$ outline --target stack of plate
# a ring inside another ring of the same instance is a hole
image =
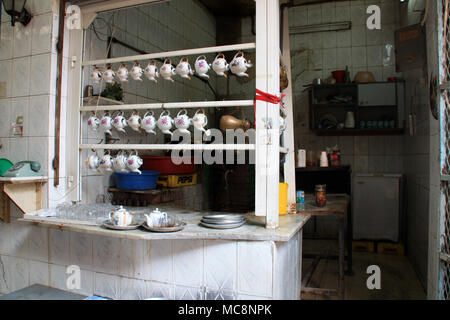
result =
[[[200,224],[205,227],[217,229],[228,229],[237,228],[245,224],[245,219],[244,215],[238,214],[213,214],[209,215],[206,215],[202,217]]]

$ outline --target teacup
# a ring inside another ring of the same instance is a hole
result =
[[[110,135],[112,135],[111,131],[112,127],[112,119],[109,113],[107,111],[101,119],[100,124],[101,129],[106,133]]]
[[[100,70],[95,66],[92,72],[91,73],[91,79],[94,83],[99,84],[102,78],[102,74]]]
[[[100,120],[94,115],[93,115],[88,119],[87,123],[89,127],[92,131],[97,131],[100,125]]]
[[[243,51],[239,51],[234,57],[230,65],[230,69],[232,73],[238,76],[243,77],[243,76],[248,77],[248,74],[246,73],[247,69],[253,66],[250,62],[245,59]]]
[[[112,171],[113,159],[111,155],[110,155],[108,151],[107,153],[103,155],[100,159],[99,166],[100,168],[105,170],[106,171]]]
[[[127,125],[127,121],[125,117],[123,112],[121,112],[114,118],[113,123],[114,128],[118,131],[125,133],[125,129],[124,129]]]
[[[124,155],[123,151],[120,151],[117,156],[113,159],[113,167],[114,171],[119,172],[128,172],[127,167],[127,157],[128,156]]]
[[[211,133],[210,130],[205,130],[204,128],[207,124],[208,123],[208,119],[203,109],[202,109],[197,110],[197,111],[192,119],[193,123],[193,125],[196,129],[201,131],[205,133],[208,137]]]
[[[130,172],[135,172],[141,174],[141,172],[139,169],[139,167],[141,167],[143,163],[143,160],[138,156],[137,151],[135,155],[130,155],[127,160],[126,165],[127,163],[127,167]]]
[[[143,70],[142,69],[139,62],[137,61],[136,61],[131,70],[131,75],[132,79],[138,81],[142,81]]]
[[[189,131],[188,129],[192,122],[192,119],[189,118],[187,114],[187,110],[185,109],[183,109],[179,111],[175,119],[174,120],[175,126],[180,132],[185,133],[189,133]]]
[[[98,170],[100,164],[100,160],[96,153],[95,155],[91,155],[87,158],[85,162],[88,169]]]
[[[160,74],[165,80],[169,80],[173,82],[172,76],[176,74],[176,70],[175,67],[173,67],[171,59],[167,58],[164,62],[160,69]]]
[[[195,63],[195,69],[198,75],[205,78],[209,78],[209,74],[208,76],[207,73],[210,69],[210,64],[206,61],[206,57],[203,55],[202,55],[198,57]]]
[[[212,67],[214,71],[215,71],[217,75],[227,77],[226,73],[225,72],[229,70],[229,65],[227,62],[223,53],[219,53],[216,57],[212,64]]]
[[[151,60],[147,66],[144,71],[145,76],[150,80],[155,82],[156,83],[157,83],[157,79],[155,78],[159,77],[158,66],[157,68],[156,61],[152,60]]]
[[[165,134],[173,135],[171,134],[173,133],[169,130],[172,128],[174,120],[173,119],[170,115],[170,113],[168,110],[164,110],[160,115],[159,120],[158,118],[157,124],[158,128]]]
[[[183,57],[180,61],[176,68],[176,71],[179,76],[183,78],[191,79],[190,76],[193,75],[193,72],[191,67],[188,61],[188,59],[187,57]]]
[[[131,129],[135,131],[140,132],[141,124],[141,119],[138,113],[134,112],[133,112],[131,116],[129,118],[127,122]]]
[[[147,133],[151,133],[156,134],[156,132],[154,131],[156,127],[156,120],[154,116],[154,112],[152,111],[148,111],[144,116],[141,122],[141,128],[147,132]]]
[[[117,75],[120,81],[124,82],[128,82],[128,75],[129,73],[125,64],[122,63],[117,72]]]
[[[106,83],[112,83],[114,82],[115,72],[113,71],[111,66],[109,66],[107,70],[105,70],[102,76]]]
[[[131,224],[133,219],[134,213],[126,211],[121,205],[118,210],[114,210],[109,213],[109,219],[110,221],[114,226],[123,227],[127,226]]]

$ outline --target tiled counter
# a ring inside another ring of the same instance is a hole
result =
[[[42,284],[65,290],[67,277],[66,270],[69,265],[78,265],[81,270],[81,290],[68,290],[86,295],[93,294],[119,299],[139,299],[162,296],[172,299],[299,299],[301,278],[301,262],[302,228],[308,217],[298,215],[281,217],[279,230],[266,230],[259,219],[251,216],[245,227],[229,230],[214,230],[197,226],[201,213],[180,213],[188,224],[184,231],[168,234],[158,234],[140,230],[120,232],[105,229],[95,226],[63,223],[54,218],[45,218],[27,215],[23,218],[14,220],[11,225],[0,223],[0,258],[4,273],[0,267],[0,293],[7,293],[35,283]],[[34,223],[23,223],[32,219]]]

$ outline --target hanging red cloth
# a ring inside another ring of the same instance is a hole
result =
[[[258,89],[256,89],[256,94],[254,102],[254,120],[255,118],[254,126],[255,130],[256,128],[256,100],[258,100],[268,102],[274,104],[280,104],[280,106],[284,109],[286,108],[282,102],[282,100],[286,94],[284,93],[281,94],[281,97],[264,92]]]

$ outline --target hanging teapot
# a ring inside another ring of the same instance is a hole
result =
[[[141,77],[142,77],[143,73],[143,71],[141,67],[139,62],[137,61],[136,61],[131,70],[131,76],[133,79],[134,80],[139,81],[143,81]]]
[[[202,55],[198,57],[195,63],[195,69],[198,75],[204,78],[209,78],[209,74],[208,76],[207,73],[210,69],[210,64],[206,61],[206,57],[203,55]]]
[[[176,74],[176,70],[174,66],[173,68],[172,62],[170,58],[166,58],[164,62],[160,69],[160,75],[166,80],[170,80],[168,81],[174,82],[174,80],[172,78],[172,76]]]
[[[190,76],[193,75],[193,72],[191,67],[188,61],[188,59],[187,57],[183,57],[180,61],[176,68],[176,72],[180,77],[185,78],[190,80],[191,79]]]
[[[156,64],[156,61],[152,60],[151,60],[147,66],[144,71],[145,76],[149,79],[147,80],[155,81],[153,82],[157,83],[157,79],[159,76],[158,68]]]
[[[92,72],[91,73],[91,79],[94,83],[99,84],[102,78],[102,74],[101,71],[96,67],[98,66],[94,66],[94,68]]]
[[[229,70],[229,65],[227,62],[223,53],[219,53],[212,64],[212,68],[216,73],[217,75],[227,77],[226,73],[225,72]]]
[[[165,134],[168,134],[172,136],[174,134],[169,130],[172,128],[174,121],[172,117],[171,118],[170,113],[168,110],[164,110],[160,115],[159,120],[158,118],[157,124],[158,128]]]
[[[148,133],[152,133],[156,135],[156,132],[154,131],[156,127],[156,120],[154,116],[154,112],[152,111],[148,111],[144,116],[141,122],[141,128]]]
[[[234,57],[234,58],[230,64],[230,69],[232,73],[240,77],[244,77],[242,76],[248,77],[248,74],[246,73],[247,69],[253,66],[250,62],[245,59],[243,51],[239,51]]]
[[[128,82],[128,75],[129,73],[125,64],[123,63],[122,63],[117,72],[117,75],[120,81],[124,82]]]

